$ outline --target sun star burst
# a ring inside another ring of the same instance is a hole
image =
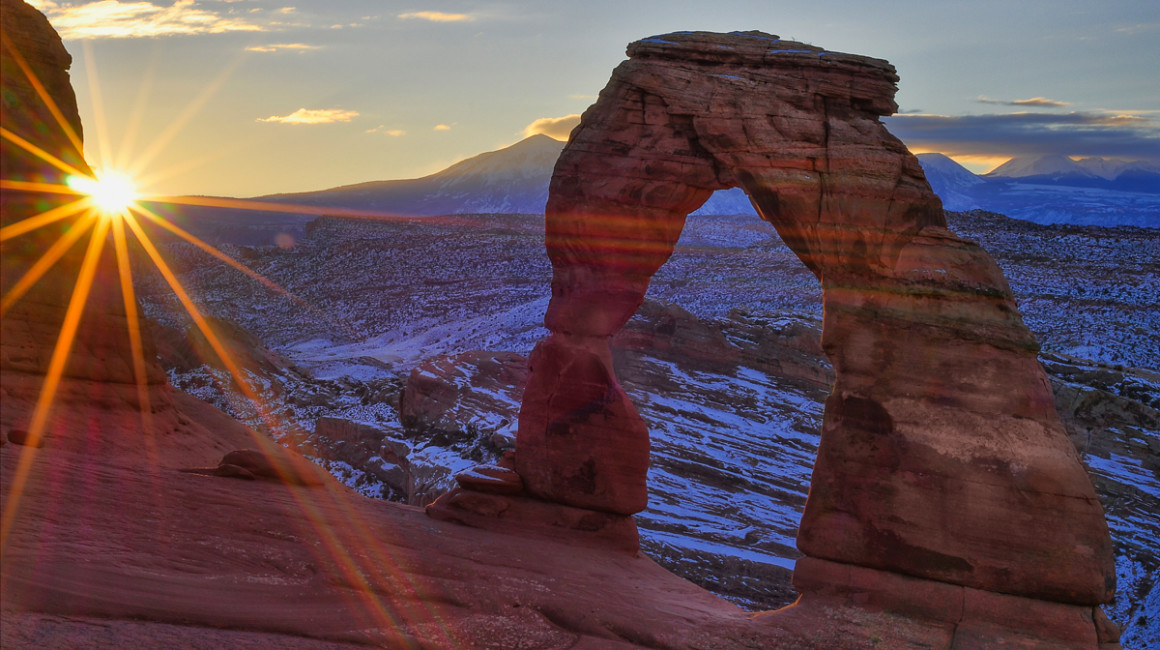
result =
[[[67,185],[74,190],[88,196],[92,202],[95,209],[104,216],[114,216],[123,214],[132,206],[139,197],[133,182],[126,174],[114,171],[99,172],[94,177],[71,175],[67,178]]]

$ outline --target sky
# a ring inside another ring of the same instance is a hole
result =
[[[1054,154],[1160,160],[1160,2],[1152,0],[975,0],[956,3],[906,0],[718,0],[688,3],[671,0],[539,0],[407,2],[384,0],[31,0],[60,32],[74,60],[71,72],[83,123],[87,158],[100,170],[119,169],[135,176],[144,192],[245,197],[320,189],[367,181],[422,177],[473,155],[507,146],[537,131],[562,138],[603,87],[631,41],[667,32],[758,30],[830,49],[887,59],[899,70],[899,114],[884,121],[916,153],[939,151],[982,173],[1016,155]]]

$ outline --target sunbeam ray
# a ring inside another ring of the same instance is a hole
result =
[[[354,218],[403,221],[414,219],[415,215],[333,207],[303,205],[246,199],[200,196],[171,196],[153,195],[146,198],[146,202],[167,203],[195,206],[276,212],[291,214],[322,215]]]
[[[31,217],[0,228],[0,243],[48,225],[76,214],[90,207],[91,203],[88,198],[84,197],[70,203],[65,204]],[[7,184],[0,182],[0,187],[8,190]]]
[[[96,141],[101,144],[110,142],[108,127],[101,95],[98,71],[98,67],[92,54],[92,46],[90,40],[81,40],[82,53],[85,59],[85,68],[89,83],[93,120],[93,125],[96,131]],[[110,152],[107,147],[102,146],[97,150],[100,160],[97,166],[103,170],[112,168],[112,161]]]
[[[66,312],[28,428],[28,443],[21,454],[8,499],[4,505],[2,520],[0,524],[0,555],[6,546],[11,526],[19,509],[19,502],[36,453],[36,448],[45,431],[52,405],[76,338],[76,334],[95,278],[98,264],[110,225],[108,220],[98,219],[80,268]]]
[[[269,424],[276,424],[275,420],[262,405],[260,398],[226,348],[201,313],[141,226],[131,214],[125,214],[123,219],[194,322],[245,397],[251,402],[262,420]],[[334,532],[328,526],[322,525],[323,517],[316,507],[295,496],[298,506],[312,526],[311,532],[316,535],[331,559],[337,562],[339,569],[356,588],[357,592],[365,595],[361,600],[363,606],[374,619],[395,626],[399,623],[398,617],[386,610],[382,600],[373,596],[374,592],[365,575],[370,571],[359,566],[342,545]],[[274,461],[275,469],[287,480],[293,470]],[[254,440],[260,447],[265,448],[274,443],[251,431]]]
[[[196,114],[220,89],[228,78],[244,59],[244,55],[240,55],[222,70],[218,76],[206,85],[194,100],[190,102],[182,112],[168,125],[164,131],[152,139],[149,147],[135,158],[133,167],[129,171],[136,175],[150,165],[153,161]]]
[[[131,210],[144,217],[160,227],[188,242],[265,286],[276,293],[290,297],[300,304],[305,305],[306,303],[266,277],[250,269],[201,239],[170,222],[146,207],[137,204],[130,207]]]
[[[79,176],[86,176],[87,174],[79,170],[75,167],[63,161],[18,135],[5,128],[0,125],[0,136],[6,139],[62,171],[68,174]]]
[[[121,290],[126,316],[132,362],[147,452],[151,458],[156,459],[156,449],[152,418],[152,407],[148,389],[145,356],[135,292],[133,287],[131,266],[130,262],[123,218],[112,219],[113,239]]]
[[[46,251],[40,257],[0,300],[0,318],[53,266],[95,223],[103,220],[98,219],[90,212],[64,234]]]
[[[38,181],[22,181],[16,180],[0,179],[0,189],[14,191],[35,192],[45,194],[83,195],[83,193],[75,189],[63,184],[42,182]]]
[[[201,313],[151,240],[134,217],[127,212],[123,219],[153,263],[190,316],[215,353],[238,384],[240,390],[250,399],[257,402],[257,397],[234,360]]]
[[[142,123],[150,92],[157,73],[158,61],[157,52],[158,42],[154,40],[154,56],[147,58],[148,66],[142,78],[132,110],[126,122],[126,127],[113,164],[117,169],[126,169],[130,164],[129,157],[135,146],[139,128]],[[141,181],[145,184],[145,178],[141,176]]]
[[[6,37],[1,40],[7,47],[9,53],[31,85],[34,90],[44,103],[78,155],[83,151],[83,146],[79,135],[72,126],[65,118],[56,103],[41,82],[28,65],[23,56],[15,47],[12,40]]]

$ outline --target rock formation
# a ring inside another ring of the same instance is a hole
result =
[[[95,237],[101,217],[87,209],[71,211],[64,208],[81,197],[59,191],[69,174],[93,175],[83,157],[80,120],[68,70],[72,59],[44,15],[20,0],[0,0],[3,16],[0,59],[3,75],[3,136],[0,140],[0,176],[6,183],[0,202],[0,224],[5,230],[0,257],[4,309],[0,325],[0,389],[5,407],[0,411],[0,429],[18,432],[29,455],[21,459],[21,476],[43,453],[80,450],[94,454],[97,447],[118,448],[121,461],[202,466],[239,447],[237,437],[245,438],[246,447],[258,447],[284,476],[313,474],[320,471],[268,439],[230,420],[222,425],[218,411],[172,390],[157,358],[155,345],[143,319],[133,324],[128,309],[141,313],[134,299],[125,300],[112,237]],[[70,346],[66,314],[71,310],[87,264],[94,276]],[[82,233],[36,282],[25,286],[45,254],[77,232]],[[213,442],[201,447],[192,442],[211,418],[222,431],[207,434]],[[25,227],[29,220],[47,213],[63,217],[34,228]],[[56,385],[48,380],[53,358],[65,359]],[[140,349],[135,351],[130,330],[139,327]]]
[[[521,355],[509,352],[469,351],[453,355],[432,357],[414,368],[399,399],[400,420],[411,437],[440,432],[452,438],[463,438],[485,433],[498,449],[509,449],[514,435],[520,397],[527,375],[526,359]]]
[[[3,43],[0,54],[4,83],[4,127],[11,135],[0,140],[0,177],[7,181],[64,185],[68,169],[86,175],[93,175],[82,155],[80,118],[68,71],[72,59],[44,16],[21,0],[3,0]],[[38,376],[46,374],[86,252],[88,237],[83,235],[43,277],[12,305],[5,304],[0,342],[0,370]],[[112,245],[106,245],[97,264],[95,281],[63,376],[112,384],[135,385],[136,380],[125,311]],[[41,256],[69,231],[91,219],[85,212],[78,212],[45,226],[4,240],[2,289],[5,299]],[[0,224],[5,227],[76,201],[78,196],[5,187],[0,205]],[[152,352],[152,344],[147,334],[144,338],[145,380],[155,391],[165,385],[165,377]]]
[[[1002,273],[981,247],[952,233],[917,161],[877,118],[895,112],[896,71],[886,62],[751,33],[677,33],[634,42],[597,102],[583,116],[555,168],[546,215],[546,244],[553,266],[552,299],[544,322],[552,333],[535,348],[520,417],[515,461],[527,491],[542,499],[626,516],[645,507],[648,431],[614,376],[608,341],[639,308],[652,274],[669,258],[687,215],[718,189],[740,186],[822,285],[825,315],[822,344],[836,375],[797,545],[810,559],[798,564],[796,579],[805,602],[823,592],[865,593],[867,581],[926,579],[957,594],[992,592],[1078,605],[1095,640],[1091,607],[1107,601],[1115,588],[1111,543],[1100,503],[1055,413],[1051,389],[1036,356],[1038,344],[1024,326]]]

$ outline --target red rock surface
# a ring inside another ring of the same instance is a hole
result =
[[[0,177],[10,181],[63,184],[66,176],[61,165],[88,176],[92,174],[80,151],[81,126],[68,71],[72,59],[44,16],[21,0],[3,0],[3,42],[0,53],[4,92],[4,126],[14,137],[0,139]],[[83,237],[18,301],[7,307],[0,325],[0,370],[44,375],[47,371],[86,250],[88,237]],[[64,375],[84,379],[132,384],[137,381],[112,245],[106,245],[96,268],[97,275]],[[90,218],[78,213],[41,228],[7,239],[0,246],[0,288],[6,297],[47,250],[68,231]],[[19,188],[5,188],[0,199],[0,225],[6,227],[78,199],[74,195],[23,191]],[[154,356],[152,342],[144,336],[145,381],[156,388],[165,381],[164,374]],[[56,165],[16,144],[22,140],[56,160]]]
[[[808,556],[979,589],[1090,607],[1108,600],[1115,588],[1111,544],[1100,504],[1052,406],[1052,392],[1036,356],[1038,346],[1019,316],[1006,280],[985,251],[951,232],[916,160],[877,118],[893,113],[896,74],[888,63],[752,33],[679,33],[634,42],[597,102],[585,113],[556,165],[547,210],[547,249],[553,264],[552,300],[544,320],[551,333],[532,353],[517,442],[516,465],[530,494],[575,506],[630,515],[644,506],[649,435],[615,381],[608,342],[640,305],[651,276],[670,256],[687,214],[720,188],[741,187],[823,286],[825,318],[822,344],[838,375],[825,414],[822,443],[797,544]]]
[[[588,502],[613,511],[604,513],[515,496],[476,493],[445,517],[477,528],[425,516],[419,509],[359,497],[307,462],[225,415],[150,376],[151,414],[144,418],[139,392],[124,364],[120,299],[96,302],[84,329],[109,351],[81,342],[74,354],[83,362],[65,376],[40,439],[42,447],[7,444],[0,446],[0,498],[4,503],[0,555],[0,645],[7,647],[173,647],[188,646],[332,648],[355,644],[397,648],[728,648],[761,647],[811,648],[991,646],[1011,641],[1039,647],[1087,647],[1111,637],[1106,622],[1090,606],[1050,604],[835,562],[811,560],[798,575],[808,594],[799,605],[768,616],[752,616],[657,567],[619,544],[632,521],[616,511],[637,509],[641,485],[622,476],[642,471],[641,438],[647,463],[647,436],[611,373],[606,338],[630,317],[646,274],[610,286],[615,300],[565,332],[558,320],[601,292],[581,282],[556,295],[555,338],[539,347],[532,371],[555,379],[558,391],[541,402],[568,416],[552,433],[574,435],[607,447],[627,433],[632,453],[610,465],[594,465]],[[35,311],[5,313],[5,363],[0,368],[0,429],[23,429],[45,381],[39,354],[56,339],[45,333],[67,300],[49,290]],[[57,54],[36,59],[46,78],[60,80],[68,61],[46,22],[16,0],[3,0],[6,58],[11,33]],[[182,470],[211,467],[241,448],[260,451],[241,455],[252,469],[302,480],[235,480]],[[26,265],[43,241],[34,237],[4,250],[5,260]],[[877,412],[856,401],[839,409],[835,428]],[[5,195],[3,224],[14,223],[29,205]],[[568,449],[553,448],[539,457],[547,468],[559,467]],[[931,611],[928,601],[896,595],[932,593],[951,609]],[[612,426],[593,423],[588,406],[595,397]],[[1027,640],[1024,632],[1060,623],[1065,631]],[[5,174],[22,168],[13,150],[5,147]],[[1020,362],[996,347],[990,356],[1017,369]],[[562,275],[571,282],[593,277],[582,269]],[[1024,419],[1042,415],[1025,408]],[[5,88],[11,78],[5,58]]]

